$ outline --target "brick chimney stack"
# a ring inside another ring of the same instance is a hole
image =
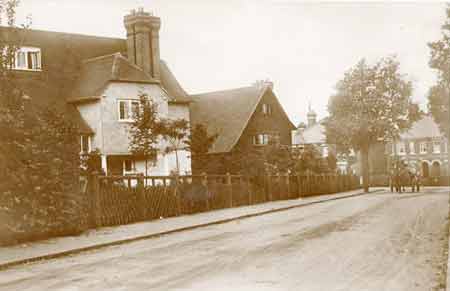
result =
[[[151,13],[145,12],[143,8],[139,8],[138,10],[132,10],[130,14],[124,17],[124,23],[127,33],[127,51],[129,60],[141,68],[155,79],[160,80],[160,70],[159,31],[161,22],[159,17],[155,17]]]

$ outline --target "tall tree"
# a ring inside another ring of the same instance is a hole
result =
[[[405,81],[405,76],[399,72],[399,64],[394,57],[383,58],[373,65],[368,65],[364,59],[344,74],[344,78],[337,83],[336,94],[330,97],[328,108],[330,116],[326,124],[326,128],[328,143],[346,147],[360,152],[364,191],[369,192],[369,148],[376,143],[395,139],[403,131],[409,128],[419,117],[419,108],[411,101],[412,87],[411,81]]]
[[[193,171],[199,170],[200,171],[207,171],[207,167],[208,161],[205,157],[218,137],[218,134],[209,134],[206,127],[202,124],[197,124],[190,129],[190,133],[188,138],[186,142],[187,148],[191,153],[192,165]]]
[[[141,93],[139,96],[139,103],[133,109],[133,121],[130,126],[130,139],[129,148],[131,153],[136,157],[145,161],[145,174],[147,177],[148,171],[149,161],[153,161],[156,160],[159,149],[158,145],[159,143],[164,124],[158,114],[158,106],[147,94]]]
[[[430,67],[434,69],[438,72],[438,82],[430,89],[428,97],[428,107],[434,119],[439,125],[441,130],[448,139],[450,139],[450,4],[448,4],[446,11],[447,20],[442,27],[442,37],[440,40],[428,44],[431,50]]]

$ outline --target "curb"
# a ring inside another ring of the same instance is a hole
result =
[[[56,253],[33,257],[10,262],[2,264],[0,264],[0,270],[4,270],[16,266],[40,261],[53,259],[78,254],[84,252],[95,250],[103,248],[125,244],[137,241],[155,238],[175,233],[182,232],[199,228],[226,223],[238,220],[274,213],[307,206],[326,202],[361,196],[383,191],[381,188],[367,193],[360,193],[326,199],[324,200],[314,201],[303,204],[284,207],[264,211],[220,220],[175,229],[161,232],[124,239],[106,243],[103,243],[91,246],[68,250]]]

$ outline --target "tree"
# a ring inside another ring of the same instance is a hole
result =
[[[429,90],[428,99],[428,107],[433,117],[446,137],[450,140],[450,4],[448,4],[446,11],[447,19],[445,23],[442,27],[442,37],[440,40],[428,44],[431,50],[431,55],[429,63],[431,68],[435,69],[438,73],[438,82]]]
[[[165,153],[168,154],[174,152],[176,159],[176,171],[178,175],[180,174],[179,151],[187,148],[187,140],[189,132],[189,123],[185,119],[181,119],[171,120],[169,119],[164,121],[163,128],[163,138],[170,144],[165,148]]]
[[[192,168],[196,170],[207,171],[207,167],[208,159],[205,158],[214,143],[218,137],[218,134],[209,135],[206,127],[202,124],[196,124],[190,131],[189,137],[186,141],[187,149],[191,152],[192,162]]]
[[[401,132],[408,129],[420,116],[418,105],[411,101],[412,85],[410,81],[406,81],[404,76],[399,71],[399,64],[394,57],[388,57],[380,60],[372,66],[368,65],[364,59],[344,74],[344,78],[337,83],[335,95],[331,96],[328,104],[329,118],[325,125],[328,143],[349,149],[360,151],[364,190],[368,193],[369,183],[369,148],[376,143],[383,142],[397,138]]]
[[[148,176],[148,162],[151,160],[156,160],[159,150],[158,146],[163,128],[164,124],[158,115],[158,107],[156,103],[144,93],[139,94],[139,105],[133,108],[133,121],[130,126],[130,139],[129,148],[131,153],[138,158],[144,159],[145,163],[145,176]]]
[[[318,173],[322,172],[321,161],[321,154],[315,146],[311,144],[307,144],[300,150],[296,150],[295,158],[294,172],[303,175],[309,173]]]

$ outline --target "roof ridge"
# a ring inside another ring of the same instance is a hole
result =
[[[105,39],[121,41],[126,41],[126,39],[124,38],[117,37],[101,36],[89,34],[77,33],[68,32],[56,31],[40,29],[36,29],[30,28],[25,30],[32,32],[45,33],[59,34],[69,36],[83,37],[92,38]],[[0,24],[0,29],[16,29],[23,30],[25,29],[19,26],[17,27],[12,27],[1,25]]]
[[[81,62],[85,63],[88,63],[111,57],[114,57],[118,55],[122,55],[121,54],[120,52],[116,52],[111,54],[99,56],[91,58],[85,59]]]
[[[191,94],[188,96],[195,97],[212,94],[220,93],[224,93],[228,92],[233,91],[244,89],[253,88],[258,89],[260,88],[253,86],[249,85],[251,86],[246,86],[234,88],[227,89],[221,90],[212,91],[200,93],[195,94]],[[261,88],[259,89],[264,89],[265,88]],[[265,90],[261,90],[263,91]]]

